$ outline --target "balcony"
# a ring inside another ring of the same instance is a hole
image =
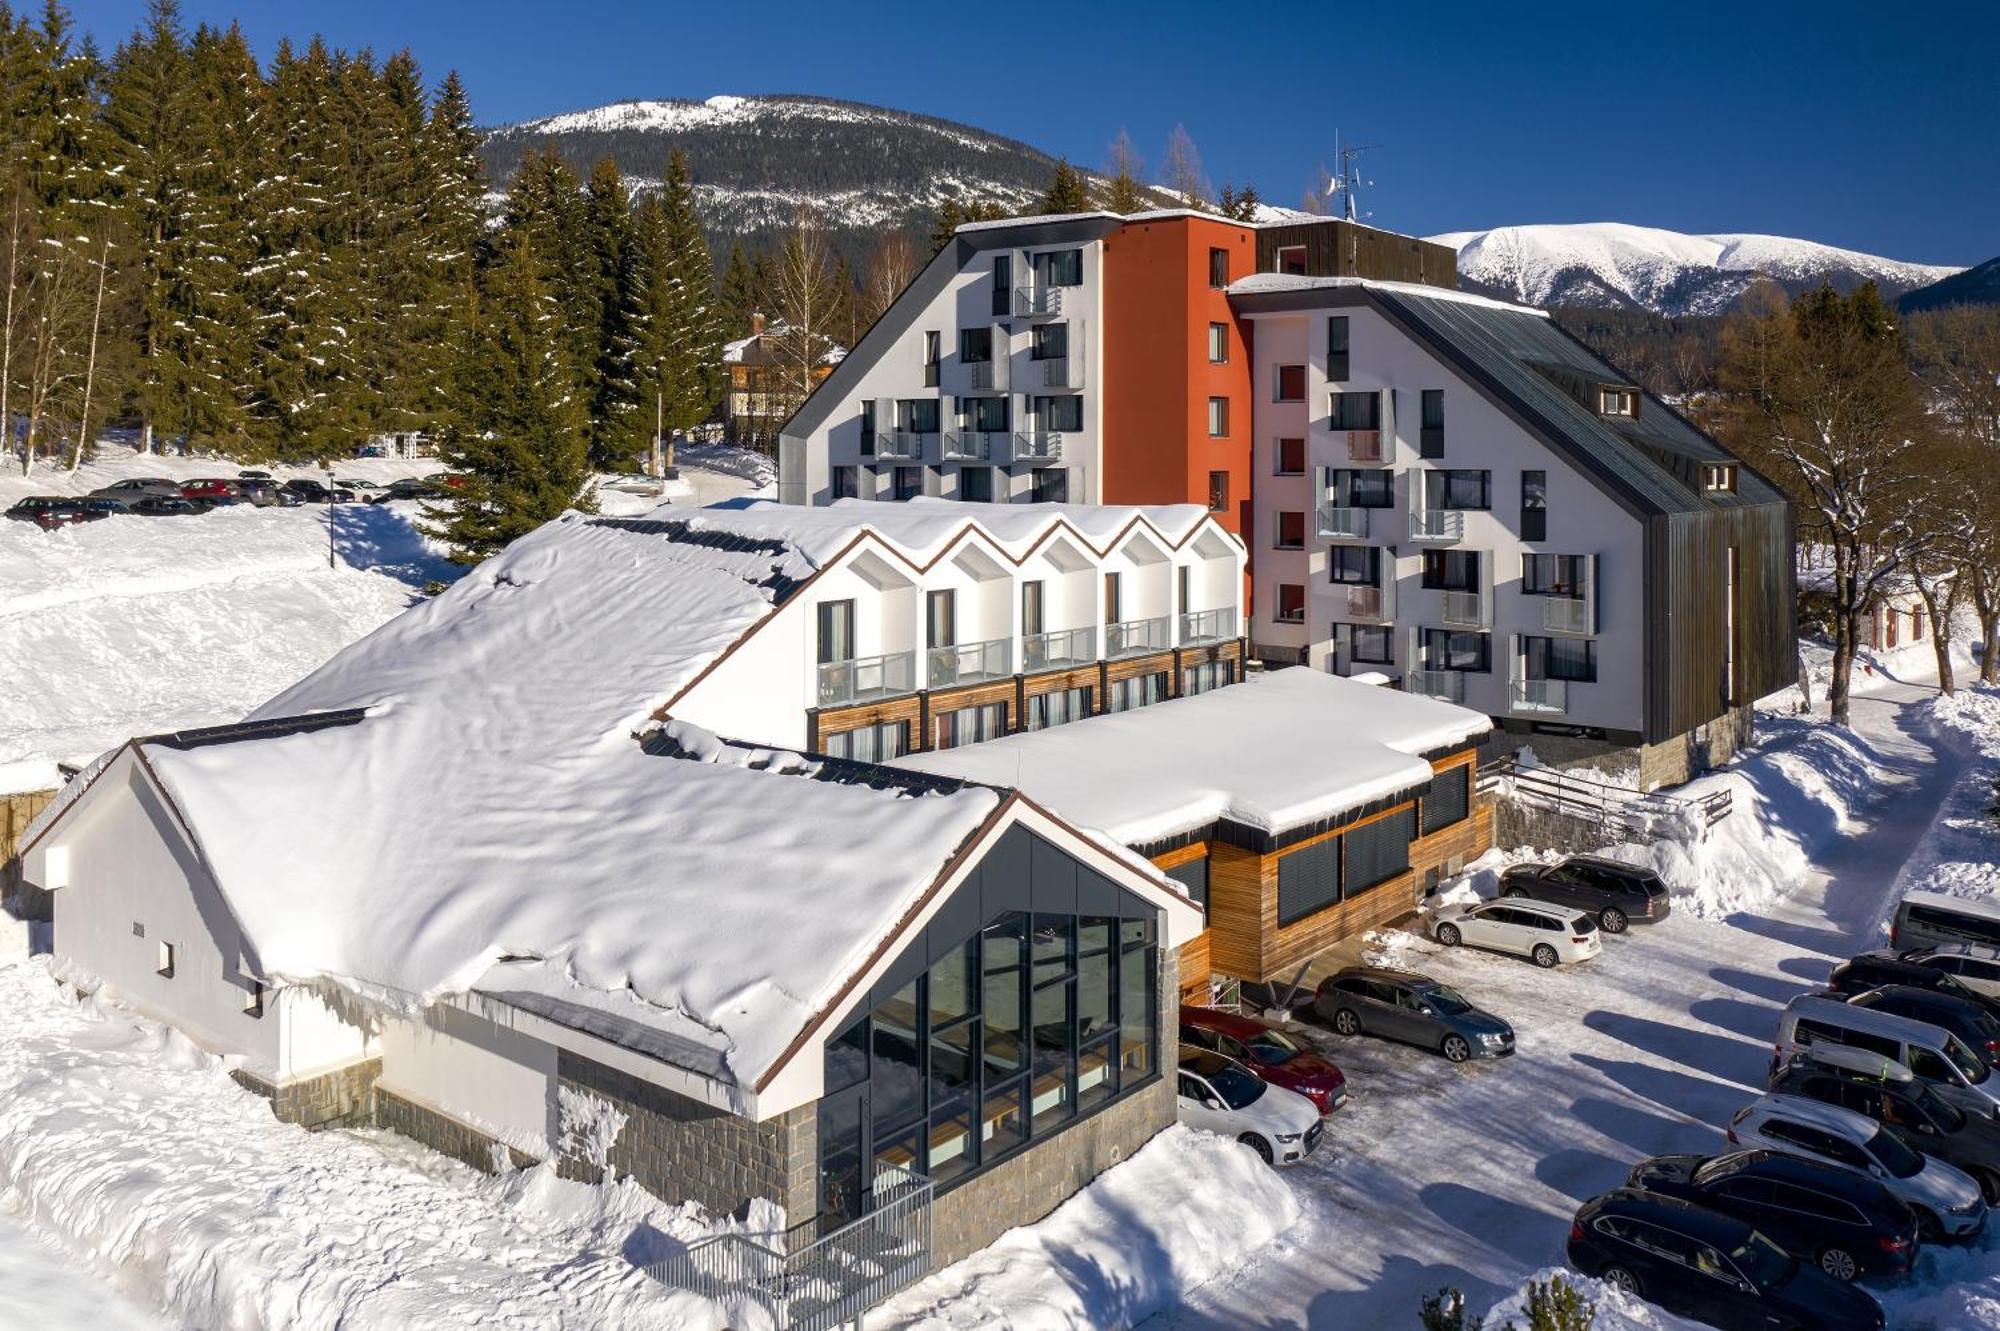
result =
[[[1322,505],[1317,508],[1317,532],[1320,539],[1341,540],[1366,540],[1369,534],[1370,509]]]
[[[1083,362],[1079,356],[1031,362],[1040,367],[1042,387],[1050,389],[1082,389],[1084,374]]]
[[[1089,627],[1068,630],[1023,634],[1023,673],[1033,673],[1049,669],[1072,668],[1093,664],[1097,661],[1095,628]]]
[[[971,392],[993,392],[1006,391],[1009,386],[1009,374],[1010,358],[1005,349],[1000,349],[993,360],[968,363],[964,366],[966,382]]]
[[[1454,703],[1463,703],[1465,694],[1464,673],[1459,671],[1415,670],[1406,675],[1406,690],[1411,693]]]
[[[913,431],[892,430],[888,431],[878,431],[876,438],[876,456],[916,460],[922,457],[926,435]]]
[[[1060,432],[1031,430],[1015,432],[1013,436],[1013,462],[1058,462],[1063,456],[1063,436]]]
[[[818,665],[818,706],[823,707],[841,706],[909,694],[916,691],[916,652],[906,651]]]
[[[1480,592],[1445,590],[1442,594],[1443,605],[1442,620],[1446,626],[1455,628],[1484,629],[1489,627],[1489,599]]]
[[[1170,619],[1166,616],[1113,622],[1106,625],[1106,658],[1114,659],[1158,651],[1165,651],[1171,649]]]
[[[1054,286],[1017,286],[1013,289],[1013,313],[1015,317],[1034,318],[1052,317],[1061,314],[1063,306],[1063,288]]]
[[[927,652],[927,675],[929,689],[940,689],[1010,677],[1013,673],[1011,641],[1005,638],[933,648]]]
[[[1227,640],[1236,636],[1236,613],[1233,606],[1205,611],[1184,613],[1180,616],[1181,642],[1183,646],[1211,643]]]
[[[1380,586],[1348,584],[1336,586],[1336,592],[1345,591],[1345,619],[1352,621],[1382,622],[1391,618],[1392,612],[1388,599]]]
[[[1562,714],[1566,712],[1566,680],[1546,680],[1514,679],[1511,686],[1511,711],[1545,714]]]
[[[1346,430],[1345,436],[1348,461],[1360,463],[1378,463],[1382,461],[1384,449],[1382,432],[1378,430]]]
[[[1436,544],[1456,543],[1464,538],[1464,514],[1462,510],[1420,509],[1410,512],[1410,540],[1417,543]]]
[[[946,431],[942,439],[942,456],[944,460],[975,461],[988,461],[992,455],[991,433],[982,431]]]
[[[1543,597],[1543,627],[1547,632],[1572,636],[1590,636],[1594,631],[1593,604],[1589,599],[1554,596]]]

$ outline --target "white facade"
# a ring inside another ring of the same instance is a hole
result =
[[[1495,405],[1449,366],[1365,303],[1244,315],[1253,323],[1255,518],[1248,538],[1254,549],[1255,644],[1344,675],[1382,671],[1405,685],[1495,716],[1635,733],[1643,727],[1643,531],[1641,521]],[[1426,509],[1427,475],[1453,469],[1486,472],[1487,509]],[[1524,592],[1524,555],[1580,556],[1581,580],[1571,597]],[[1424,650],[1426,629],[1476,634],[1485,639],[1485,670],[1446,669],[1447,660]],[[1465,591],[1424,587],[1425,551],[1477,553],[1477,573]],[[1342,493],[1327,480],[1335,471],[1389,473],[1389,504],[1371,508],[1335,504]],[[1572,644],[1555,649],[1568,659],[1594,652],[1595,680],[1528,678],[1546,672],[1546,659],[1530,667],[1534,639]],[[1380,394],[1379,435],[1335,427],[1334,392]],[[1524,473],[1543,473],[1546,540],[1522,538]],[[1338,548],[1379,550],[1377,582],[1333,582]],[[1442,457],[1423,458],[1423,390],[1442,390]],[[1348,320],[1348,378],[1336,383],[1327,379],[1329,318]],[[1279,366],[1303,366],[1305,386],[1301,401],[1275,401]],[[1304,439],[1303,471],[1280,472],[1280,439]],[[1303,589],[1303,615],[1280,620],[1280,603],[1298,595],[1280,588]],[[1280,522],[1303,534],[1297,548],[1279,548]]]

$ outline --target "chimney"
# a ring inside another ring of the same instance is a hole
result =
[[[760,311],[751,313],[751,328],[753,336],[761,336],[765,331],[765,315]]]

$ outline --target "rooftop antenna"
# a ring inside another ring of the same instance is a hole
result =
[[[1357,213],[1357,198],[1359,189],[1364,186],[1372,187],[1374,181],[1361,178],[1358,165],[1361,153],[1384,145],[1340,145],[1336,131],[1336,156],[1339,163],[1336,176],[1330,184],[1330,191],[1341,195],[1343,219],[1351,222],[1373,215],[1369,213]]]

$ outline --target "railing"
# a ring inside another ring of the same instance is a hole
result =
[[[925,434],[913,431],[878,431],[876,438],[876,451],[878,456],[884,457],[916,459],[922,456]]]
[[[1318,534],[1322,539],[1342,539],[1355,540],[1366,539],[1369,533],[1369,510],[1365,508],[1322,505],[1317,508]]]
[[[1187,645],[1220,641],[1236,636],[1236,613],[1234,608],[1225,607],[1201,612],[1188,612],[1181,615],[1181,643]]]
[[[929,1274],[934,1266],[931,1221],[932,1185],[928,1180],[893,1167],[879,1172],[872,1194],[875,1205],[867,1214],[792,1252],[735,1232],[701,1241],[646,1267],[647,1274],[664,1284],[694,1292],[714,1300],[756,1303],[778,1331],[829,1331],[858,1321],[867,1310]]]
[[[1445,670],[1413,670],[1406,675],[1406,690],[1410,693],[1461,704],[1465,694],[1464,672]]]
[[[930,648],[927,655],[927,676],[930,688],[936,689],[1012,676],[1011,645],[1010,639],[996,639],[972,643]]]
[[[818,668],[818,698],[820,707],[834,706],[915,692],[915,651],[902,652],[821,664]]]
[[[1670,835],[1675,828],[1691,829],[1695,840],[1702,840],[1714,826],[1733,812],[1732,790],[1722,783],[1699,795],[1687,796],[1656,792],[1644,793],[1569,770],[1522,765],[1512,754],[1480,768],[1480,793],[1591,823],[1609,842]]]
[[[1512,683],[1511,710],[1518,711],[1559,714],[1566,712],[1566,682],[1561,680],[1514,679]]]
[[[1036,317],[1057,315],[1061,312],[1063,301],[1063,288],[1054,286],[1031,287],[1017,285],[1014,289],[1013,310],[1016,317]]]
[[[1383,455],[1382,431],[1378,430],[1349,430],[1345,432],[1348,460],[1356,462],[1381,462]]]
[[[1586,599],[1550,596],[1543,599],[1543,626],[1546,631],[1571,635],[1590,635],[1593,631],[1591,603]]]
[[[1380,620],[1385,617],[1385,599],[1381,586],[1349,584],[1345,586],[1347,618],[1352,619]]]
[[[972,363],[966,366],[968,384],[971,389],[977,391],[993,391],[1004,390],[1008,385],[1008,353],[1004,350],[997,350],[994,360]]]
[[[1013,436],[1013,458],[1017,461],[1040,460],[1054,461],[1061,459],[1063,448],[1063,437],[1061,433],[1049,431],[1018,431]]]
[[[1096,663],[1096,631],[1092,626],[1068,630],[1023,634],[1023,672],[1030,673],[1050,669],[1072,667]]]
[[[1487,626],[1487,600],[1482,593],[1447,590],[1442,593],[1443,603],[1442,619],[1447,626],[1462,628],[1483,628]]]
[[[1414,542],[1455,542],[1463,538],[1464,514],[1462,510],[1420,509],[1410,512],[1410,539]]]
[[[1080,389],[1083,385],[1083,366],[1080,360],[1073,361],[1066,358],[1038,362],[1043,368],[1043,387]]]
[[[948,460],[989,460],[991,453],[990,432],[978,431],[948,431],[943,435],[942,456]]]
[[[1147,652],[1168,650],[1172,645],[1170,638],[1170,619],[1164,615],[1159,617],[1112,622],[1106,625],[1106,656],[1113,659]]]

